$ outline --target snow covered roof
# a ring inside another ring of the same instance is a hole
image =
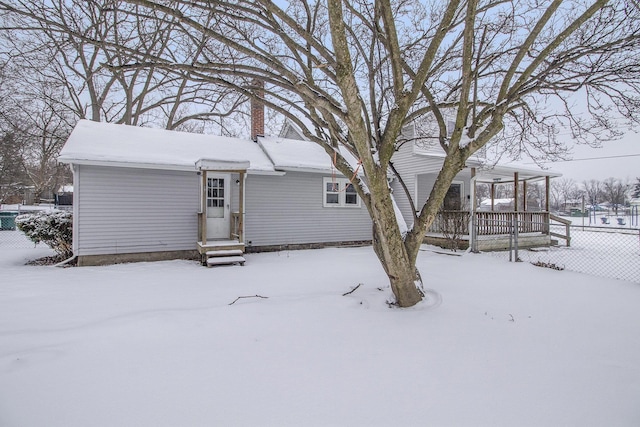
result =
[[[532,181],[543,179],[548,176],[552,178],[561,176],[563,174],[549,170],[546,170],[528,165],[524,165],[514,162],[504,164],[498,164],[491,166],[481,166],[477,172],[478,181],[485,182],[491,182],[500,183],[513,182],[514,178],[514,173],[518,172],[518,180],[521,181],[525,180]]]
[[[313,142],[274,137],[259,137],[257,144],[249,140],[209,135],[80,120],[69,137],[58,158],[63,163],[195,171],[200,167],[207,169],[230,170],[247,168],[248,173],[261,174],[280,174],[285,171],[296,171],[322,173],[333,172],[332,160],[322,147]],[[497,165],[490,168],[478,168],[478,181],[506,182],[513,181],[513,172],[518,172],[520,180],[533,180],[548,176],[561,176],[556,173],[518,165]],[[357,159],[342,147],[340,151],[355,171],[358,163]],[[467,166],[477,167],[482,164],[471,158]]]
[[[314,142],[289,139],[277,137],[259,137],[258,142],[273,163],[276,170],[291,171],[322,172],[327,172],[332,171],[332,158],[326,153],[324,149]],[[357,159],[345,149],[341,147],[340,152],[353,168],[357,168]]]
[[[198,134],[166,130],[80,120],[74,129],[62,150],[58,159],[62,163],[106,165],[159,169],[196,170],[196,163],[203,160],[214,160],[221,164],[236,165],[249,163],[248,173],[275,173],[273,165],[267,156],[257,144],[249,140],[210,135]]]

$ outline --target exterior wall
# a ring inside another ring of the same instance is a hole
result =
[[[235,182],[239,180],[240,175],[237,173],[233,173],[231,176],[230,188],[231,196],[231,212],[239,212],[239,182],[237,183]]]
[[[437,173],[429,173],[427,174],[419,174],[416,178],[417,193],[416,200],[420,207],[425,203],[435,183],[437,177]],[[470,169],[465,169],[456,175],[453,181],[456,182],[461,182],[463,185],[463,197],[462,202],[463,210],[469,209],[471,193],[470,183],[471,175]]]
[[[399,148],[392,158],[395,167],[403,179],[415,202],[416,200],[418,188],[417,181],[417,176],[422,174],[433,173],[437,173],[442,166],[443,160],[437,157],[427,157],[414,154],[414,147],[411,142],[407,142]],[[403,189],[396,178],[391,185],[393,192],[394,198],[408,226],[411,227],[413,223],[413,215],[411,211],[411,207]],[[416,209],[420,209],[422,205],[416,205]]]
[[[252,247],[283,245],[291,245],[353,241],[370,241],[372,237],[371,221],[366,207],[323,207],[323,178],[330,175],[294,172],[289,172],[283,176],[261,176],[251,175],[247,176],[245,222],[245,243]]]
[[[79,265],[97,265],[117,262],[155,260],[177,258],[192,258],[197,255],[197,213],[200,208],[200,177],[194,172],[164,171],[160,170],[104,167],[80,165],[75,167],[75,182],[79,191],[75,192],[74,209],[74,253],[79,257]],[[326,174],[288,173],[282,176],[249,175],[246,180],[245,193],[245,242],[254,248],[302,245],[315,248],[319,244],[362,243],[371,240],[371,223],[366,207],[323,207],[323,179]],[[232,212],[238,209],[239,186],[235,184],[238,174],[232,174],[231,190],[232,196]]]
[[[197,250],[187,250],[183,251],[144,252],[121,254],[87,255],[80,256],[78,259],[78,266],[97,266],[133,262],[147,262],[162,261],[178,259],[183,259],[200,260],[200,255]]]
[[[480,251],[496,251],[507,250],[509,247],[509,236],[479,236],[477,242],[477,249]],[[518,245],[519,249],[523,249],[539,247],[547,247],[551,245],[551,239],[549,235],[543,234],[538,234],[524,235],[522,234],[518,236]]]
[[[415,154],[414,144],[406,143],[395,153],[392,160],[396,168],[402,177],[413,198],[416,205],[416,209],[420,210],[422,206],[426,201],[435,182],[435,180],[443,164],[443,159],[435,156],[433,157]],[[396,179],[392,183],[393,194],[397,204],[409,228],[413,221],[413,217],[408,199],[406,198],[405,193]],[[467,168],[460,172],[453,181],[463,182],[464,190],[464,197],[462,201],[463,206],[469,204],[471,188],[470,187],[470,169]]]
[[[501,236],[480,236],[477,241],[477,250],[481,252],[498,251],[509,250],[509,236]],[[518,242],[519,249],[524,249],[540,247],[549,247],[551,244],[550,236],[545,234],[531,234],[527,235],[519,235]],[[423,242],[429,244],[441,247],[447,249],[451,249],[451,241],[444,237],[433,235],[429,235],[424,238]],[[462,250],[466,250],[469,246],[468,236],[461,236],[457,243],[457,249]]]
[[[283,131],[280,136],[287,139],[301,140],[305,140],[304,139],[303,135],[292,126],[285,123],[285,127]]]
[[[79,256],[92,255],[182,251],[196,249],[197,232],[198,228],[197,215],[200,205],[200,188],[198,175],[194,172],[165,171],[161,170],[104,167],[80,165],[76,167],[76,179],[79,185],[79,191],[75,193],[74,208],[74,253]]]

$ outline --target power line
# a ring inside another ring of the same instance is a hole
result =
[[[598,157],[582,158],[575,159],[561,160],[554,160],[554,164],[556,162],[567,162],[580,161],[595,160],[608,159],[621,158],[632,157],[636,157],[640,156],[640,153],[637,153],[633,154],[620,155],[612,156],[602,156]]]

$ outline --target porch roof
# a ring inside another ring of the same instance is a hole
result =
[[[562,174],[554,171],[541,169],[528,166],[524,166],[516,163],[511,163],[507,164],[484,165],[477,168],[476,175],[477,182],[496,183],[508,183],[514,181],[514,173],[518,173],[518,181],[528,181],[532,182],[545,179],[547,177],[553,178],[562,176]]]
[[[273,174],[277,173],[268,157],[258,145],[252,141],[243,139],[165,130],[107,123],[100,123],[87,120],[80,120],[74,129],[57,159],[63,163],[145,168],[197,171],[196,163],[201,160],[216,161],[218,165],[227,164],[236,168],[240,165],[248,166],[247,171],[251,173],[264,174]]]

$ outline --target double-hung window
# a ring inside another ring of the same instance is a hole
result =
[[[325,177],[323,180],[323,207],[360,207],[360,199],[353,184],[347,178],[341,178]]]

